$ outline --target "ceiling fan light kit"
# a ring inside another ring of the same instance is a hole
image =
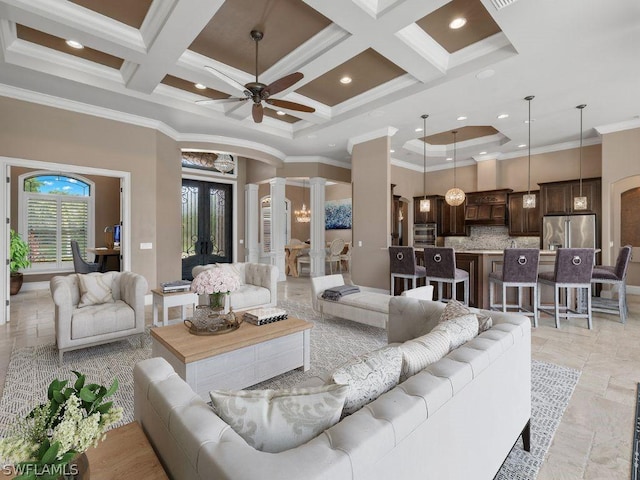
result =
[[[199,104],[223,103],[252,101],[252,117],[255,123],[261,123],[264,116],[264,107],[263,102],[269,105],[284,109],[309,113],[315,112],[315,108],[289,101],[271,98],[271,96],[282,92],[301,80],[304,76],[301,72],[296,72],[285,76],[267,85],[259,81],[258,61],[259,55],[258,45],[264,36],[263,32],[256,30],[251,30],[250,35],[255,44],[255,81],[243,85],[236,80],[210,66],[204,66],[205,70],[212,74],[243,93],[244,97],[236,98],[199,100],[195,102]]]

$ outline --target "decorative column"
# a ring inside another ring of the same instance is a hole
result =
[[[279,271],[278,281],[286,281],[285,268],[285,252],[284,248],[286,240],[285,238],[286,234],[286,216],[285,193],[286,179],[278,177],[270,180],[271,214],[271,249],[270,253],[271,259],[271,264],[277,266]]]
[[[246,184],[245,190],[245,262],[258,263],[260,254],[259,249],[258,227],[259,225],[259,209],[258,188],[258,184]]]
[[[326,255],[325,250],[325,191],[326,179],[318,177],[310,178],[310,197],[311,219],[310,231],[311,241],[310,255],[311,261],[311,276],[321,276],[325,275],[325,259]]]

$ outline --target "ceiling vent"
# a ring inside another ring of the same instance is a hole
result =
[[[518,0],[491,0],[491,2],[496,9],[497,10],[501,10],[501,9],[510,5],[516,2]]]

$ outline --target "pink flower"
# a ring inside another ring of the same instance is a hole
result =
[[[231,273],[226,269],[216,267],[201,272],[193,281],[191,285],[191,291],[200,294],[225,293],[229,293],[236,290],[239,286],[239,278],[235,275]]]

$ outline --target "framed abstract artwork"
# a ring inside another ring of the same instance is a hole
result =
[[[346,229],[352,229],[352,201],[350,197],[345,199],[325,201],[325,230]]]

